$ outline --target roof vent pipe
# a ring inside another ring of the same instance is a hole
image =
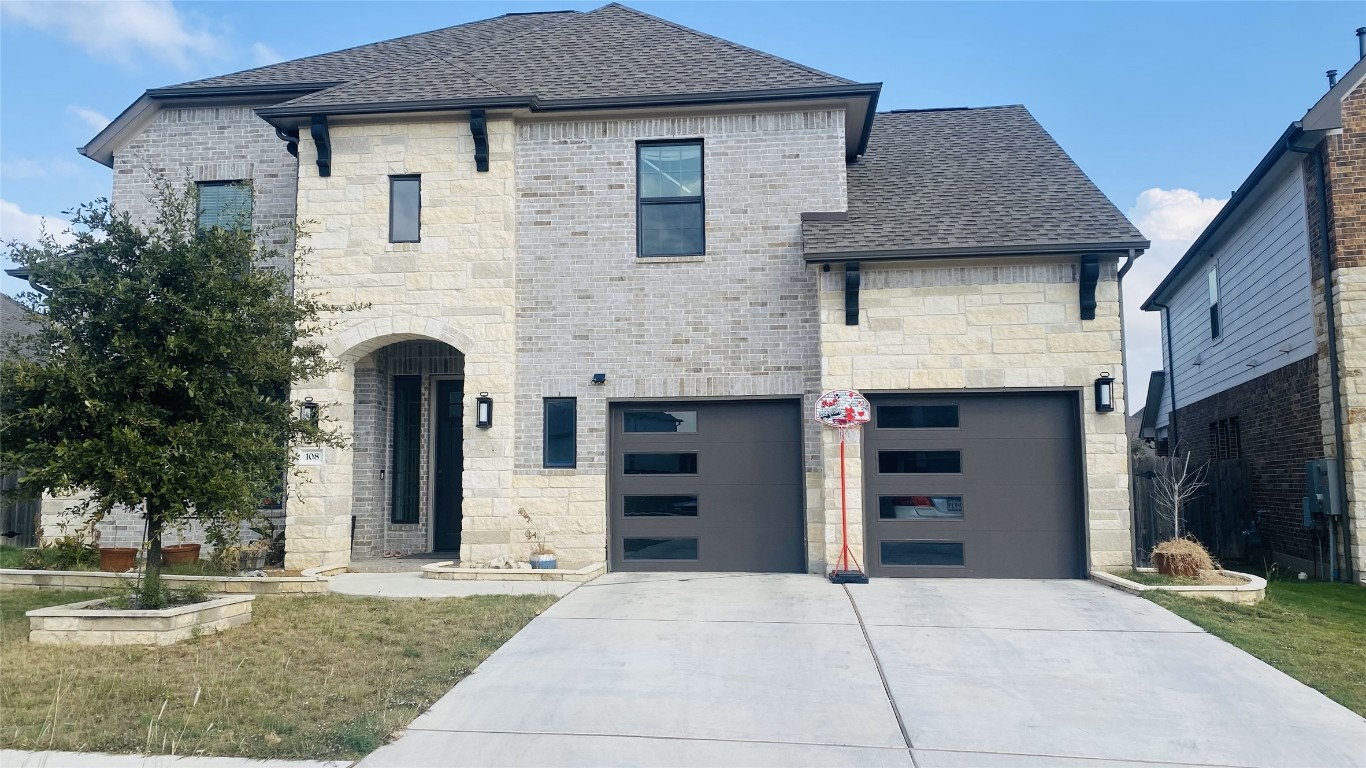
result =
[[[1358,27],[1355,33],[1358,39],[1359,45],[1359,59],[1366,59],[1366,27]]]
[[[1326,70],[1326,75],[1328,80],[1330,89],[1335,86],[1337,82],[1338,70],[1334,69]]]

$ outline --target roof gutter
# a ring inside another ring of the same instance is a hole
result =
[[[813,252],[805,254],[804,258],[807,263],[830,263],[856,260],[865,262],[925,259],[938,259],[1085,254],[1109,254],[1132,257],[1151,246],[1149,240],[1100,243],[1075,243],[998,246],[966,246],[900,249],[880,251]]]

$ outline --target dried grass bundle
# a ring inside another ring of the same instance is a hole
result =
[[[1162,574],[1176,577],[1199,578],[1202,571],[1213,571],[1219,569],[1219,564],[1210,555],[1203,545],[1194,539],[1185,537],[1166,540],[1155,546],[1152,553],[1154,564]]]

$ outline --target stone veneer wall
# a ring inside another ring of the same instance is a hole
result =
[[[346,314],[322,341],[345,369],[295,388],[296,397],[310,396],[327,406],[325,415],[349,435],[355,428],[356,363],[393,342],[414,340],[441,341],[463,352],[467,414],[475,394],[486,390],[499,404],[492,429],[475,429],[473,418],[465,418],[464,443],[462,561],[486,559],[505,552],[514,536],[511,498],[512,440],[517,416],[513,408],[514,352],[514,132],[511,120],[489,120],[490,171],[476,172],[469,126],[462,118],[394,123],[367,122],[332,125],[332,176],[318,176],[315,147],[308,136],[300,144],[298,215],[312,233],[299,287],[318,291],[332,301],[368,303],[368,307]],[[287,567],[294,568],[346,564],[350,557],[354,487],[353,450],[327,449],[322,466],[303,468],[308,483],[292,482],[287,520]],[[388,243],[389,175],[422,174],[421,243]]]
[[[799,214],[805,211],[833,211],[846,209],[843,112],[836,110],[684,117],[532,122],[517,125],[518,324],[517,347],[515,499],[550,536],[566,568],[606,559],[606,472],[607,408],[610,401],[647,398],[730,398],[754,396],[804,396],[809,406],[820,383],[815,271],[803,265]],[[638,258],[636,242],[636,144],[641,140],[701,137],[704,146],[706,255],[680,258]],[[542,469],[542,397],[578,398],[578,463],[575,469]],[[817,487],[820,468],[817,432],[808,426],[807,457],[808,485]],[[606,385],[589,384],[594,372],[607,373]],[[812,550],[813,569],[821,556]]]
[[[287,267],[292,250],[297,160],[286,151],[286,144],[275,136],[273,128],[253,113],[254,105],[165,108],[137,135],[115,153],[111,197],[113,206],[146,223],[156,215],[154,182],[161,176],[173,183],[250,180],[253,190],[253,226],[266,233],[261,246],[281,251],[284,257],[269,263]],[[98,524],[98,529],[104,546],[140,546],[145,535],[142,514],[119,507]],[[44,539],[49,541],[80,524],[67,513],[70,503],[62,498],[44,497],[42,523]],[[167,536],[166,543],[203,542],[205,534],[200,526],[190,525]],[[279,522],[284,512],[269,510],[265,515]],[[244,525],[240,532],[245,541],[256,537]]]
[[[1080,321],[1077,261],[1054,259],[962,263],[863,264],[859,326],[845,326],[844,270],[836,268],[820,276],[822,389],[851,387],[872,392],[928,392],[973,389],[1079,389],[1083,396],[1084,469],[1090,567],[1126,566],[1132,563],[1131,523],[1120,310],[1115,261],[1104,262],[1096,294],[1098,305],[1095,320]],[[807,518],[817,527],[827,563],[839,554],[839,439],[835,429],[823,432],[824,485],[827,513],[810,510]],[[860,560],[864,559],[862,492],[850,490],[848,498],[851,549]],[[1095,413],[1093,380],[1106,370],[1116,378],[1114,413]],[[849,489],[863,488],[861,440],[855,438],[846,446]]]

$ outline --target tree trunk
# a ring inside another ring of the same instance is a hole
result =
[[[164,529],[164,508],[149,497],[145,503],[147,516],[148,548],[144,567],[145,571],[140,598],[144,607],[153,608],[163,607],[158,603],[164,602],[161,577],[162,561],[162,537]]]

